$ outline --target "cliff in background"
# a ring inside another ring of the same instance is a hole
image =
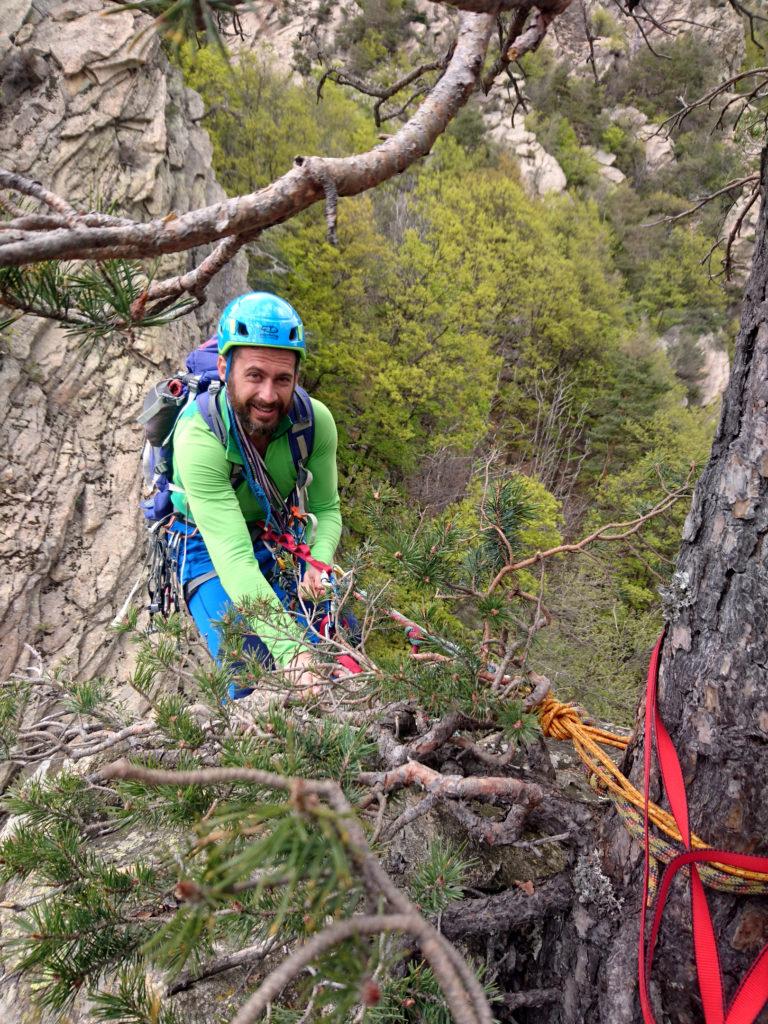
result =
[[[178,365],[184,353],[211,329],[216,311],[229,296],[246,287],[243,256],[214,280],[207,305],[192,316],[132,341],[87,347],[48,321],[26,316],[13,327],[13,340],[1,349],[5,412],[0,421],[0,516],[3,522],[0,556],[5,568],[0,581],[0,671],[3,676],[29,656],[24,645],[32,645],[49,664],[69,657],[73,670],[86,676],[113,670],[120,656],[119,644],[105,641],[105,628],[124,602],[139,574],[144,535],[138,519],[140,430],[133,420],[148,385]],[[148,218],[216,202],[224,195],[212,174],[210,140],[198,122],[204,111],[199,95],[184,87],[179,73],[170,67],[153,32],[135,38],[149,20],[125,9],[104,17],[100,0],[7,0],[0,15],[0,150],[5,167],[35,176],[79,206],[110,202],[131,217]],[[192,252],[170,267],[185,268],[200,256]]]

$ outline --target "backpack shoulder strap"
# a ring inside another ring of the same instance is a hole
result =
[[[314,438],[314,412],[310,397],[304,389],[296,386],[290,414],[292,425],[288,435],[289,445],[296,473],[296,483],[292,497],[292,502],[302,513],[306,514],[307,498],[307,491],[312,481],[312,475],[305,465],[312,453]],[[317,524],[315,517],[308,513],[310,524],[309,531],[305,532],[304,541],[312,545]]]
[[[224,448],[227,444],[227,430],[219,406],[219,398],[222,388],[221,383],[213,380],[206,391],[198,394],[195,400],[203,420]],[[230,483],[233,489],[237,489],[243,481],[244,475],[243,468],[233,462],[230,474]]]
[[[199,411],[205,423],[220,443],[225,447],[227,442],[227,431],[218,405],[218,396],[221,390],[221,385],[217,382],[211,382],[207,390],[197,395],[195,399]]]
[[[310,397],[304,389],[298,386],[295,390],[290,415],[292,425],[289,435],[289,443],[294,464],[298,472],[299,466],[304,464],[310,457],[313,449],[315,425],[314,418],[314,412]]]

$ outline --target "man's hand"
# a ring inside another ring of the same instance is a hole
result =
[[[294,657],[287,667],[283,671],[285,676],[289,681],[296,692],[296,696],[300,699],[306,699],[310,697],[320,695],[328,685],[328,681],[315,672],[311,651],[302,651]]]
[[[324,579],[323,572],[310,564],[306,564],[303,578],[300,583],[298,589],[299,596],[305,599],[312,600],[323,597],[326,593],[327,583]]]

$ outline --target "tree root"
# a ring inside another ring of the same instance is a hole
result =
[[[442,933],[452,940],[456,940],[502,934],[544,918],[548,914],[566,911],[572,905],[573,897],[571,879],[564,873],[538,883],[531,896],[518,888],[481,898],[460,900],[450,903],[444,911],[441,920]]]

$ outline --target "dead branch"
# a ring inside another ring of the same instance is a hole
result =
[[[530,694],[524,699],[523,706],[525,711],[531,711],[540,705],[551,689],[551,683],[549,679],[534,672],[529,672],[529,678],[534,684],[534,688]]]
[[[739,235],[745,219],[751,209],[760,196],[760,186],[758,182],[753,188],[752,192],[744,206],[736,219],[725,243],[724,255],[722,262],[723,272],[726,278],[729,279],[733,269],[733,247],[736,239]]]
[[[445,70],[453,52],[453,44],[443,58],[423,64],[401,77],[389,86],[378,86],[364,81],[342,69],[331,68],[325,71],[318,83],[317,90],[318,100],[321,96],[324,83],[329,80],[343,86],[348,86],[366,95],[377,98],[373,110],[376,127],[380,127],[383,122],[401,113],[412,102],[413,96],[398,112],[380,116],[383,103],[430,71]]]
[[[513,845],[519,840],[526,818],[526,810],[518,806],[511,808],[503,821],[496,821],[476,814],[462,803],[446,803],[446,808],[476,842],[489,846],[496,846]]]
[[[471,754],[479,762],[495,768],[503,768],[508,766],[511,760],[514,755],[515,749],[512,744],[509,745],[506,752],[498,756],[490,753],[485,747],[478,743],[473,742],[469,738],[462,736],[457,736],[452,739],[452,744],[461,748],[463,752]],[[463,754],[458,756],[462,758]]]
[[[553,988],[546,989],[535,989],[522,992],[508,993],[502,997],[505,1004],[511,1012],[525,1007],[534,1008],[561,1001],[563,994],[561,989]]]
[[[757,21],[768,22],[768,17],[747,7],[738,0],[726,0],[737,14],[747,19],[749,27],[751,41],[760,49],[764,49],[763,45],[757,39],[755,33],[755,24]]]
[[[684,486],[671,493],[647,513],[633,520],[605,524],[579,542],[560,545],[544,551],[540,551],[529,557],[514,563],[503,566],[494,578],[488,588],[487,593],[491,594],[508,574],[529,567],[551,557],[562,554],[579,552],[598,541],[610,542],[623,540],[639,531],[643,524],[666,511],[681,498],[689,494],[688,485],[691,476],[690,472]]]
[[[439,794],[432,793],[403,812],[382,831],[381,836],[382,842],[386,843],[392,840],[396,834],[409,824],[428,813],[432,810],[439,799]]]
[[[128,225],[92,227],[86,225],[43,232],[21,231],[11,241],[0,240],[0,266],[16,266],[51,259],[147,258],[185,250],[234,235],[253,233],[283,222],[326,196],[317,173],[319,164],[332,181],[339,196],[355,195],[381,183],[426,155],[477,85],[494,20],[490,14],[461,14],[455,50],[443,76],[412,117],[396,134],[366,153],[340,158],[319,157],[297,161],[292,169],[263,189],[175,217]]]
[[[255,238],[257,234],[249,235],[242,234],[231,236],[225,239],[193,270],[185,274],[172,277],[159,282],[153,282],[146,291],[131,307],[131,316],[137,320],[144,316],[159,312],[162,305],[166,305],[185,293],[189,293],[200,299],[204,298],[206,288],[212,279],[236,254],[246,242]],[[147,303],[159,303],[147,310]]]
[[[768,67],[764,66],[745,71],[732,76],[695,100],[687,104],[661,123],[659,127],[663,128],[669,125],[674,130],[679,129],[685,120],[694,110],[704,107],[711,109],[714,100],[722,94],[730,92],[733,86],[746,79],[762,75],[762,80],[751,94],[739,94],[730,99],[725,105],[719,116],[715,126],[720,126],[725,111],[733,104],[743,100],[747,104],[766,83],[768,75]]]
[[[502,72],[506,70],[514,58],[510,58],[509,53],[514,43],[522,33],[529,11],[525,9],[519,9],[514,15],[506,34],[502,34],[501,20],[499,20],[500,29],[499,48],[499,56],[482,80],[482,88],[486,96],[492,87],[497,76]]]
[[[530,809],[544,800],[544,791],[537,785],[509,777],[466,777],[455,775],[444,775],[417,761],[411,761],[387,772],[365,772],[358,775],[358,781],[365,785],[379,785],[386,794],[415,784],[429,793],[437,793],[442,798],[453,800],[479,800],[500,804],[523,803]]]
[[[30,179],[10,171],[0,169],[0,187],[22,194],[35,199],[47,206],[60,216],[69,227],[76,228],[78,223],[78,212],[62,198],[47,189],[38,181]]]
[[[334,246],[338,245],[337,228],[338,192],[332,178],[320,160],[309,158],[310,169],[316,176],[323,190],[325,198],[325,215],[327,227],[327,241]],[[296,157],[297,163],[304,158]]]
[[[166,988],[165,995],[169,997],[188,990],[201,981],[229,970],[245,965],[249,966],[263,960],[275,946],[275,940],[264,943],[260,943],[244,948],[233,954],[226,955],[209,961],[193,971],[185,972]]]
[[[465,729],[473,730],[493,728],[493,722],[481,721],[472,718],[460,712],[453,712],[435,722],[426,733],[407,744],[405,748],[408,758],[418,760],[433,753],[446,743],[457,731]]]
[[[353,937],[380,934],[386,931],[402,931],[418,939],[431,927],[417,914],[391,914],[387,915],[360,915],[332,924],[297,948],[273,970],[240,1009],[231,1024],[253,1024],[285,987],[290,982],[313,961],[334,947]],[[450,1006],[456,1021],[472,1021],[475,1015],[466,1016],[454,1006]]]
[[[716,191],[698,199],[693,206],[678,214],[661,218],[641,225],[644,229],[665,224],[671,224],[695,214],[699,210],[712,201],[729,192],[742,188],[747,184],[759,181],[760,174],[754,174],[732,181]]]

